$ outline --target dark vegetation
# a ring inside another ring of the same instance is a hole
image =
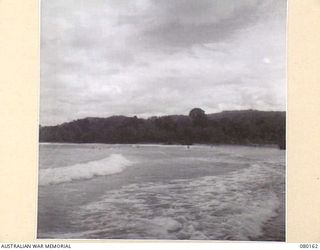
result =
[[[225,111],[220,113],[210,114],[206,115],[204,111],[198,108],[196,108],[190,111],[189,116],[181,115],[176,115],[157,117],[153,117],[146,119],[136,118],[138,117],[115,116],[104,118],[87,118],[81,119],[55,126],[40,127],[40,142],[57,142],[80,143],[151,143],[182,144],[189,145],[194,143],[213,144],[236,144],[255,145],[276,144],[283,149],[285,148],[285,112],[261,111],[252,110],[234,111]]]

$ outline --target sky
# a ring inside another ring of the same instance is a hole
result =
[[[40,125],[54,125],[86,117],[104,117],[119,115],[145,117],[178,114],[187,114],[194,107],[202,108],[207,114],[228,110],[256,109],[261,110],[286,110],[286,0],[88,0],[41,0],[41,50]]]

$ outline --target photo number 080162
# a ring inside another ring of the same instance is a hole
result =
[[[43,239],[137,239],[182,240],[285,241],[286,111],[286,16],[287,2],[283,0],[162,0],[41,0],[41,62],[38,201],[37,237]]]

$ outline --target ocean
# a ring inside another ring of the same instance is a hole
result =
[[[189,147],[177,145],[143,145],[73,144],[41,143],[39,155],[38,223],[37,232],[38,238],[70,239],[139,239],[202,240],[285,241],[285,151],[270,147],[224,146],[193,145]]]

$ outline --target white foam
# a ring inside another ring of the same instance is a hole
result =
[[[182,225],[177,221],[171,218],[167,217],[156,217],[149,222],[153,224],[156,226],[163,228],[168,232],[175,232],[181,229],[182,227]]]
[[[81,163],[69,166],[57,168],[41,169],[39,179],[39,185],[43,186],[47,185],[67,182],[75,180],[86,179],[90,179],[95,176],[99,176],[110,175],[122,172],[126,167],[132,165],[132,163],[120,154],[113,154],[106,158],[97,161],[93,161],[85,163]]]
[[[261,164],[254,164],[247,168],[221,176],[214,176],[202,177],[191,180],[174,180],[167,183],[148,183],[132,184],[124,187],[119,190],[108,191],[102,199],[81,207],[79,211],[79,227],[88,227],[87,231],[83,232],[82,238],[112,238],[116,236],[121,238],[146,239],[199,239],[244,240],[255,239],[263,235],[263,226],[268,220],[277,215],[277,210],[281,204],[272,186],[283,179],[283,174],[275,171],[276,166]],[[91,233],[93,229],[103,232],[103,234]],[[124,234],[114,234],[120,231]],[[99,213],[99,220],[95,219]]]

